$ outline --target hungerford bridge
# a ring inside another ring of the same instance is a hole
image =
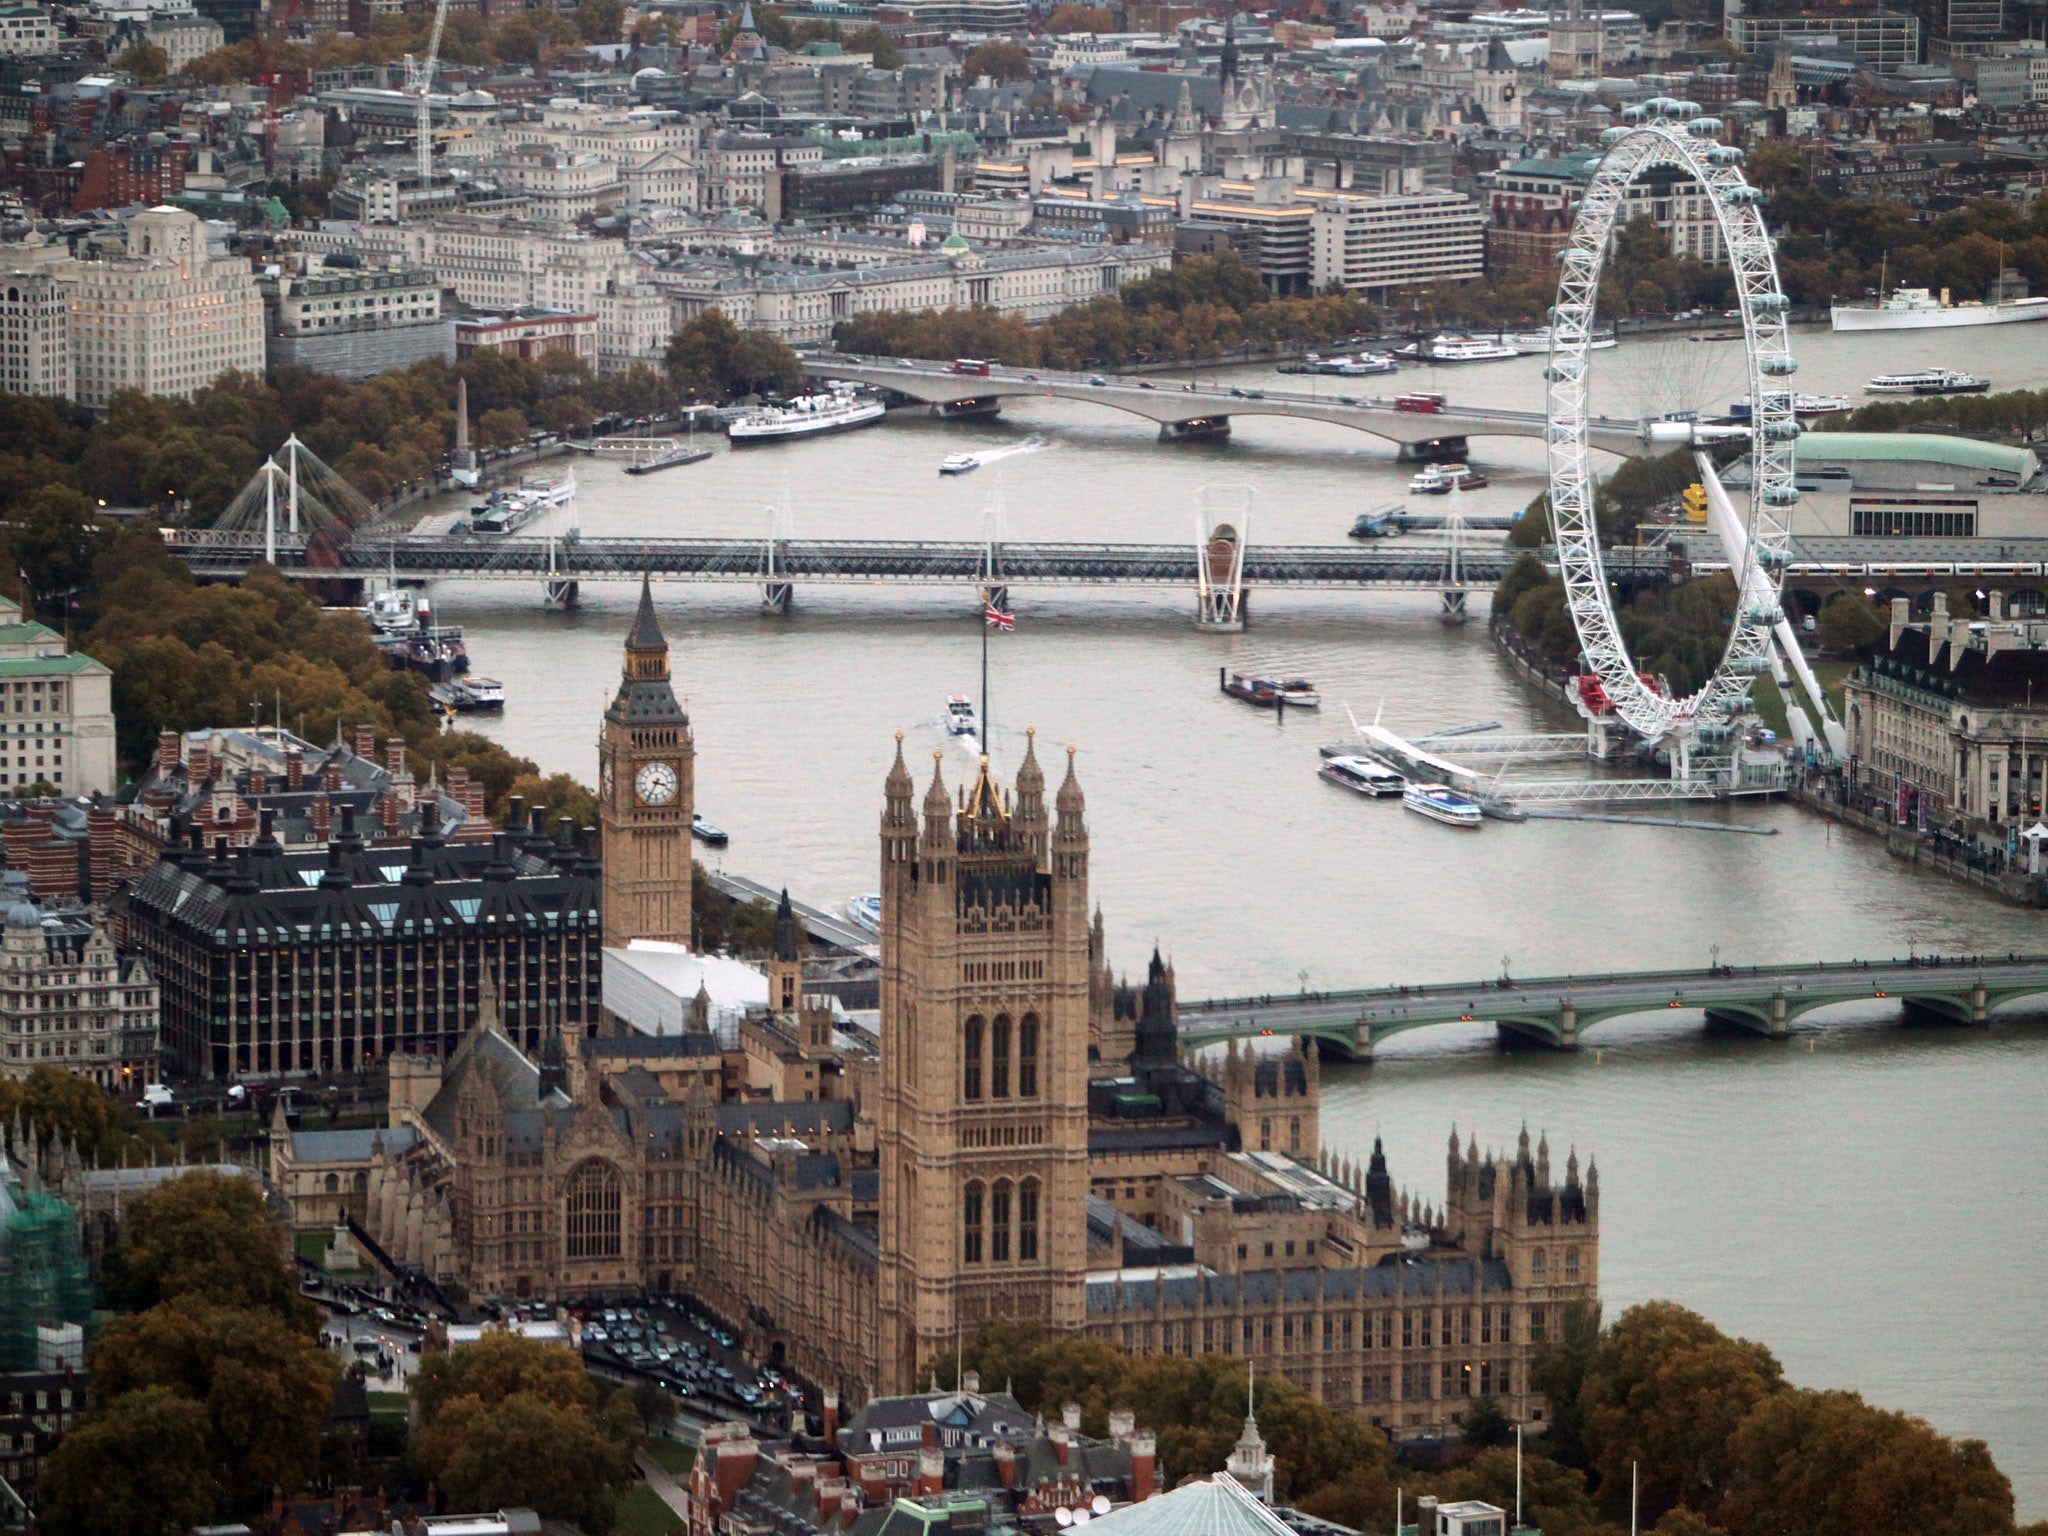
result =
[[[1797,1018],[1820,1007],[1882,999],[1897,1003],[1909,1022],[1985,1024],[1992,1009],[2018,999],[2048,995],[2048,958],[2017,956],[1843,962],[1510,979],[1184,1002],[1179,1007],[1181,1040],[1193,1048],[1244,1037],[1301,1036],[1321,1041],[1333,1055],[1368,1059],[1378,1043],[1411,1029],[1489,1021],[1506,1034],[1572,1050],[1591,1027],[1626,1015],[1684,1015],[1703,1009],[1708,1022],[1784,1039]]]

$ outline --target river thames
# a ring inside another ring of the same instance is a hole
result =
[[[1033,724],[1050,774],[1071,743],[1088,800],[1095,884],[1118,967],[1137,973],[1157,942],[1189,996],[1635,967],[1870,956],[2042,949],[2043,919],[1896,863],[1876,844],[1787,805],[1677,810],[1774,832],[1772,836],[1536,820],[1463,835],[1319,781],[1317,745],[1345,737],[1345,706],[1407,732],[1493,720],[1512,731],[1573,728],[1499,661],[1481,623],[1445,629],[1433,595],[1256,596],[1245,634],[1197,634],[1191,594],[1016,591],[1016,632],[990,639],[993,754],[1007,779]],[[1690,1013],[1603,1025],[1576,1054],[1502,1049],[1479,1027],[1418,1032],[1325,1075],[1325,1143],[1357,1157],[1383,1134],[1397,1180],[1437,1204],[1451,1126],[1505,1150],[1523,1123],[1601,1163],[1606,1308],[1667,1296],[1770,1346],[1800,1385],[1848,1388],[1990,1444],[2028,1519],[2048,1515],[2048,1307],[2043,1105],[2048,1103],[2048,1019],[2000,1014],[1990,1029],[1906,1029],[1884,1013],[1852,1009],[1808,1017],[1789,1042],[1707,1036]],[[975,425],[899,416],[856,435],[744,452],[635,480],[607,462],[578,462],[580,525],[590,537],[765,536],[778,506],[798,536],[916,538],[1191,542],[1204,499],[1234,522],[1248,495],[1254,543],[1340,543],[1357,512],[1402,497],[1409,473],[1378,440],[1339,428],[1246,417],[1229,446],[1160,446],[1148,421],[1078,404],[1035,401]],[[939,751],[949,783],[972,767],[938,723],[948,693],[978,692],[982,633],[971,593],[900,588],[800,589],[787,616],[763,616],[753,587],[656,587],[696,736],[698,807],[733,836],[715,861],[832,909],[876,884],[876,818],[896,730],[921,779]],[[477,670],[507,684],[506,715],[477,727],[543,766],[593,780],[598,716],[613,687],[633,594],[624,584],[585,585],[579,611],[544,613],[535,586],[469,583],[435,589],[442,620],[464,625]],[[1858,394],[1867,375],[1938,363],[1988,373],[2000,389],[2048,384],[2040,328],[1874,337],[1797,333],[1801,389]],[[1595,408],[1615,415],[1716,408],[1745,393],[1738,345],[1657,338],[1596,355]],[[1318,384],[1332,395],[1438,389],[1457,403],[1541,408],[1541,358]],[[1466,499],[1476,509],[1521,507],[1542,488],[1540,444],[1512,439],[1474,442],[1492,486]],[[1218,667],[1308,676],[1325,707],[1276,720],[1219,694]],[[969,476],[938,477],[945,453],[1023,447]],[[1308,387],[1253,367],[1224,373],[1232,383]]]

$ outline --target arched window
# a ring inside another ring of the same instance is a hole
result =
[[[998,1017],[992,1025],[990,1035],[989,1092],[991,1098],[1000,1099],[1009,1097],[1009,1085],[1011,1022],[1007,1017]]]
[[[982,1098],[983,1086],[982,1066],[983,1022],[978,1016],[967,1020],[963,1032],[963,1099],[976,1102]]]
[[[996,1181],[992,1188],[990,1216],[990,1258],[993,1263],[1006,1263],[1010,1261],[1011,1234],[1012,1186],[1007,1179]]]
[[[1547,1270],[1547,1250],[1539,1248],[1533,1252],[1531,1268],[1533,1276],[1539,1279],[1545,1277]]]
[[[1038,1095],[1038,1062],[1040,1025],[1035,1015],[1026,1015],[1019,1024],[1018,1035],[1017,1084],[1019,1097],[1033,1098]]]
[[[330,1173],[325,1176],[325,1192],[331,1195],[337,1193],[339,1189],[339,1179],[337,1174]]]
[[[1034,1262],[1038,1259],[1039,1183],[1035,1178],[1027,1178],[1020,1183],[1018,1190],[1018,1230],[1017,1255],[1020,1262]]]
[[[979,1181],[972,1181],[965,1186],[962,1203],[963,1221],[963,1262],[970,1264],[981,1264],[983,1255],[983,1213],[984,1187]]]
[[[1580,1250],[1576,1247],[1570,1247],[1565,1250],[1564,1261],[1564,1272],[1567,1280],[1575,1280],[1579,1278],[1580,1272]]]
[[[565,1205],[566,1256],[571,1259],[617,1258],[622,1254],[621,1219],[621,1181],[617,1169],[607,1162],[593,1160],[577,1168],[568,1181]]]
[[[1290,1117],[1289,1126],[1289,1151],[1297,1153],[1300,1149],[1301,1122],[1299,1117]]]
[[[1272,1122],[1270,1117],[1262,1117],[1260,1123],[1260,1150],[1271,1150],[1272,1140]]]

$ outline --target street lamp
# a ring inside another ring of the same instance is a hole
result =
[[[1719,963],[1718,959],[1720,948],[1718,944],[1712,944],[1710,948],[1711,961],[1710,968],[1710,974],[1719,974]]]

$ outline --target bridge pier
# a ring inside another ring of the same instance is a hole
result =
[[[785,581],[772,581],[763,583],[761,609],[764,614],[785,615],[790,611],[793,604],[793,585]]]
[[[1468,439],[1461,435],[1449,435],[1441,437],[1400,443],[1397,454],[1397,462],[1412,463],[1461,463],[1466,461],[1469,455]]]
[[[1176,422],[1165,422],[1160,425],[1158,440],[1163,443],[1182,442],[1210,442],[1227,440],[1231,434],[1231,423],[1228,415],[1199,416]]]
[[[938,402],[931,406],[931,416],[946,420],[991,418],[999,416],[1001,407],[1001,397],[991,396]]]
[[[1742,1007],[1708,1007],[1704,1012],[1709,1025],[1742,1030],[1772,1039],[1784,1039],[1790,1035],[1786,995],[1782,992],[1772,994],[1768,1010]]]
[[[548,608],[558,610],[573,610],[580,605],[579,583],[573,579],[561,580],[549,580],[544,587],[544,600]]]

